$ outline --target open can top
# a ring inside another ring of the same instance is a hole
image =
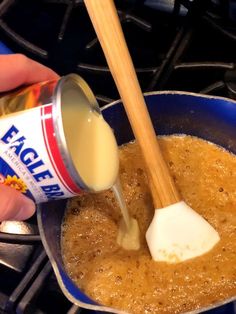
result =
[[[60,152],[64,163],[70,175],[76,184],[83,190],[87,191],[91,191],[91,188],[87,186],[79,174],[75,166],[71,155],[69,149],[68,145],[68,141],[66,137],[66,130],[63,121],[64,109],[63,111],[64,106],[69,106],[73,102],[72,106],[88,106],[92,110],[100,114],[101,114],[99,106],[95,97],[92,91],[86,82],[79,76],[75,74],[70,74],[61,78],[55,88],[53,95],[53,119],[55,134]]]

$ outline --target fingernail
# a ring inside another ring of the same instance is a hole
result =
[[[22,196],[20,200],[20,204],[19,209],[16,215],[11,219],[18,220],[24,220],[29,218],[34,214],[35,210],[35,204],[32,200],[27,197],[24,196],[24,195],[20,195]]]

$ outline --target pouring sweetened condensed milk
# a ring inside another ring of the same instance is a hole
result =
[[[140,247],[139,234],[140,236],[139,228],[137,220],[132,217],[130,217],[126,204],[124,197],[123,191],[121,186],[120,179],[118,178],[115,185],[112,188],[118,203],[120,207],[123,218],[120,221],[117,238],[117,243],[122,247],[127,250],[138,250]]]
[[[111,187],[119,204],[123,218],[120,221],[117,241],[119,245],[126,249],[132,250],[136,250],[140,248],[139,239],[139,228],[136,219],[130,217],[124,198],[121,186],[118,178],[119,164],[118,148],[115,137],[110,127],[99,112],[90,106],[85,102],[81,102],[80,105],[76,105],[77,91],[73,89],[63,94],[66,98],[70,97],[71,101],[62,108],[62,116],[64,132],[67,139],[67,145],[74,165],[86,185],[93,191],[100,191],[108,189]],[[77,133],[75,130],[77,127]]]

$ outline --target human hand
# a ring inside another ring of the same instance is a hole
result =
[[[22,85],[29,85],[34,83],[39,82],[56,79],[60,77],[53,71],[45,66],[34,61],[21,54],[11,54],[9,55],[0,55],[0,92],[7,91],[13,89]]]
[[[48,68],[20,54],[12,54],[10,55],[0,55],[0,92],[4,92],[13,89],[22,85],[29,85],[38,82],[56,79],[59,77],[55,72]],[[26,219],[30,217],[34,214],[35,210],[35,205],[33,201],[25,196],[21,193],[13,188],[0,184],[0,221],[7,220],[22,220]]]

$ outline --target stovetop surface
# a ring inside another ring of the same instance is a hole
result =
[[[206,0],[178,0],[117,0],[116,4],[124,32],[143,92],[158,90],[180,90],[236,98],[236,73],[235,69],[236,53],[236,37],[235,6],[234,1]],[[0,42],[10,51],[24,54],[52,68],[61,75],[74,72],[82,76],[88,83],[96,95],[101,106],[119,98],[118,94],[82,0],[0,0]],[[37,227],[36,216],[23,223],[5,222],[0,225],[0,313],[92,313],[73,306],[63,295],[57,283],[50,264],[41,243]],[[234,302],[220,308],[207,312],[213,314],[234,314],[236,311]]]

